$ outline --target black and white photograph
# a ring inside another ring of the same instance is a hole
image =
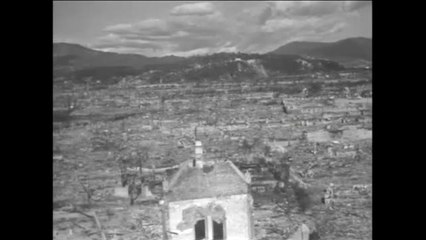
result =
[[[53,1],[53,78],[52,83],[53,123],[53,239],[58,240],[359,240],[372,240],[372,164],[372,71],[372,1]]]

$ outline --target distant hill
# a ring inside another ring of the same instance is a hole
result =
[[[163,81],[179,81],[183,79],[190,81],[199,81],[203,79],[209,79],[216,80],[220,78],[234,79],[257,76],[264,77],[269,76],[269,74],[292,74],[313,72],[320,71],[335,71],[343,69],[343,66],[333,61],[307,58],[292,54],[279,55],[275,54],[220,53],[208,55],[187,57],[187,58],[173,56],[157,57],[147,57],[142,55],[132,54],[121,54],[94,50],[76,44],[62,43],[53,43],[53,76],[58,82],[68,78],[77,83],[84,83],[87,79],[99,80],[107,84],[112,84],[118,81],[120,77],[140,75],[148,73],[152,82]]]
[[[135,68],[139,68],[151,64],[173,63],[185,59],[185,58],[173,56],[157,57],[148,57],[136,54],[120,54],[116,53],[99,51],[87,48],[77,44],[63,43],[53,43],[53,57],[54,69],[63,68],[70,68],[76,70],[87,68],[100,67],[121,67],[123,66]]]
[[[259,79],[275,75],[302,74],[320,72],[330,72],[344,70],[343,66],[334,61],[318,59],[309,59],[296,55],[253,54],[241,53],[224,53],[222,52],[204,56],[197,56],[189,57],[187,61],[174,64],[160,65],[154,68],[159,75],[158,78],[162,78],[164,82],[171,82],[182,79],[193,82],[208,80],[212,80],[237,81],[249,78],[257,78]]]
[[[53,57],[61,57],[70,55],[82,57],[90,56],[94,56],[100,54],[101,52],[87,48],[77,44],[65,43],[54,43],[53,46]]]
[[[53,74],[54,78],[61,77],[71,78],[78,82],[87,77],[91,77],[99,79],[109,79],[113,77],[118,77],[130,75],[136,75],[142,71],[143,71],[144,67],[152,65],[159,65],[175,63],[185,60],[185,58],[176,56],[154,57],[148,57],[136,54],[123,54],[99,51],[88,48],[77,44],[65,43],[53,43]]]
[[[292,42],[278,48],[270,53],[275,54],[281,55],[286,54],[294,54],[304,56],[329,59],[347,65],[363,63],[371,63],[372,59],[372,39],[361,37],[356,38],[349,38],[334,42],[306,42],[300,41]]]

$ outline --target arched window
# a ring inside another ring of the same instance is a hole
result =
[[[197,221],[195,225],[195,240],[199,240],[206,239],[206,223],[204,219]]]
[[[213,221],[213,240],[222,240],[226,239],[225,232],[226,234],[225,227],[225,221],[220,222]]]

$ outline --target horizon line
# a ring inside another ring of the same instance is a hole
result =
[[[182,56],[171,54],[172,55],[156,56],[149,56],[141,54],[135,53],[123,53],[107,51],[104,51],[92,48],[84,45],[84,44],[73,42],[67,42],[59,41],[57,42],[53,41],[53,44],[71,44],[76,45],[95,51],[97,51],[105,53],[110,53],[126,55],[135,55],[152,58],[171,57],[179,57],[184,58],[198,56],[207,56],[222,53],[234,53],[255,54],[267,54],[274,51],[279,48],[294,42],[307,42],[328,43],[334,43],[345,40],[349,39],[358,38],[363,38],[367,39],[372,40],[372,37],[357,36],[355,37],[347,37],[339,40],[333,41],[291,41],[284,44],[271,51],[270,51],[263,53],[249,53],[240,51],[230,52],[220,52],[201,54],[197,54],[186,56]]]

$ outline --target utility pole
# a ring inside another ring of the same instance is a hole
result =
[[[160,206],[161,216],[162,228],[163,238],[161,239],[165,240],[168,240],[167,230],[166,221],[166,205],[164,200],[160,200],[159,202]]]

